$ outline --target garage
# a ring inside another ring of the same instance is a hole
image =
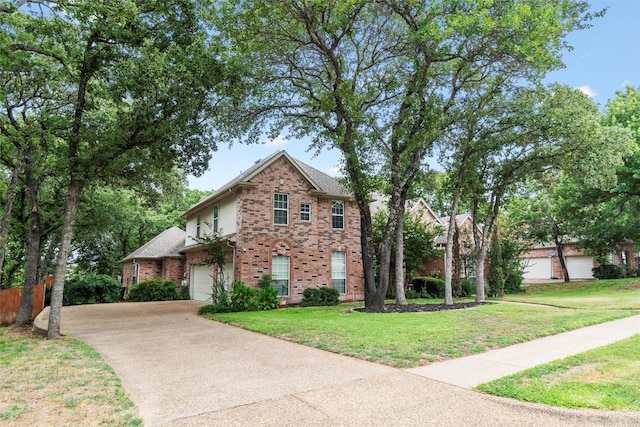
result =
[[[209,265],[202,266],[198,265],[191,265],[190,278],[191,297],[193,300],[204,301],[211,301],[213,281],[213,266]]]
[[[593,258],[586,256],[575,256],[571,257],[566,257],[566,264],[570,280],[571,279],[589,279],[593,278],[593,274],[592,269],[594,267],[593,262]]]
[[[551,257],[540,257],[538,258],[529,258],[524,260],[524,268],[525,270],[523,276],[524,279],[549,279],[551,276]]]

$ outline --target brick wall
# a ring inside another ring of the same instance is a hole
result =
[[[364,296],[364,280],[360,247],[360,236],[359,213],[354,202],[345,200],[345,227],[340,230],[333,230],[331,223],[332,199],[309,195],[310,185],[285,158],[280,158],[252,179],[256,186],[252,188],[244,188],[238,196],[238,220],[236,250],[235,277],[254,287],[263,274],[271,274],[271,258],[277,254],[290,256],[290,291],[287,303],[299,303],[305,288],[310,287],[331,286],[331,263],[332,251],[346,252],[347,264],[347,292],[340,297],[344,300],[362,300]],[[275,225],[273,218],[273,193],[287,194],[289,202],[289,225]],[[311,221],[305,222],[300,219],[300,203],[309,203],[311,207]]]

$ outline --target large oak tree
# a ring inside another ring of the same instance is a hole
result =
[[[579,1],[544,2],[525,0],[494,1],[352,0],[280,0],[276,1],[224,1],[211,15],[219,36],[228,47],[226,56],[246,71],[245,89],[227,109],[226,129],[230,136],[256,139],[268,126],[272,137],[286,129],[295,137],[311,137],[311,148],[337,147],[343,155],[345,173],[360,212],[366,307],[371,311],[382,311],[389,284],[389,272],[394,239],[400,236],[404,205],[412,185],[433,145],[456,119],[454,106],[470,86],[475,87],[488,78],[500,75],[505,86],[524,80],[537,80],[548,71],[561,66],[560,53],[567,33],[584,26],[587,19],[588,3]],[[378,257],[374,247],[370,203],[377,176],[390,184],[389,216]],[[379,264],[379,273],[376,278],[374,263]]]
[[[55,2],[2,2],[0,9],[0,53],[4,62],[11,65],[11,93],[3,93],[4,99],[11,99],[26,88],[25,82],[36,80],[38,87],[47,88],[18,120],[24,128],[29,120],[47,124],[38,126],[49,145],[34,145],[33,153],[47,152],[47,167],[59,172],[58,182],[65,188],[64,205],[51,303],[48,338],[59,338],[63,286],[79,202],[83,190],[95,179],[127,181],[153,180],[153,173],[179,164],[188,172],[198,173],[204,169],[214,145],[210,119],[216,89],[227,79],[216,52],[208,42],[209,35],[201,26],[200,13],[202,4],[195,0],[137,1],[62,0]],[[0,121],[9,124],[12,118],[3,115]]]

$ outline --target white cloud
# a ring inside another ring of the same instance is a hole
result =
[[[343,173],[343,165],[341,164],[339,164],[335,166],[330,168],[326,171],[327,174],[334,177],[339,176],[341,176]]]
[[[589,85],[586,85],[575,88],[586,94],[589,98],[597,97],[596,96],[598,95]]]
[[[624,88],[633,86],[633,82],[629,81],[630,80],[625,80],[620,86]]]
[[[288,144],[289,141],[284,136],[280,135],[275,138],[268,140],[264,141],[262,144],[266,147],[275,147],[282,146]]]

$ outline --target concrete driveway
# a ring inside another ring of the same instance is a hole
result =
[[[190,301],[128,303],[63,307],[62,331],[92,345],[114,369],[139,409],[146,426],[442,426],[502,426],[639,425],[637,414],[557,409],[488,396],[412,374],[408,372],[311,348],[250,332],[199,317],[196,312],[201,303]]]

